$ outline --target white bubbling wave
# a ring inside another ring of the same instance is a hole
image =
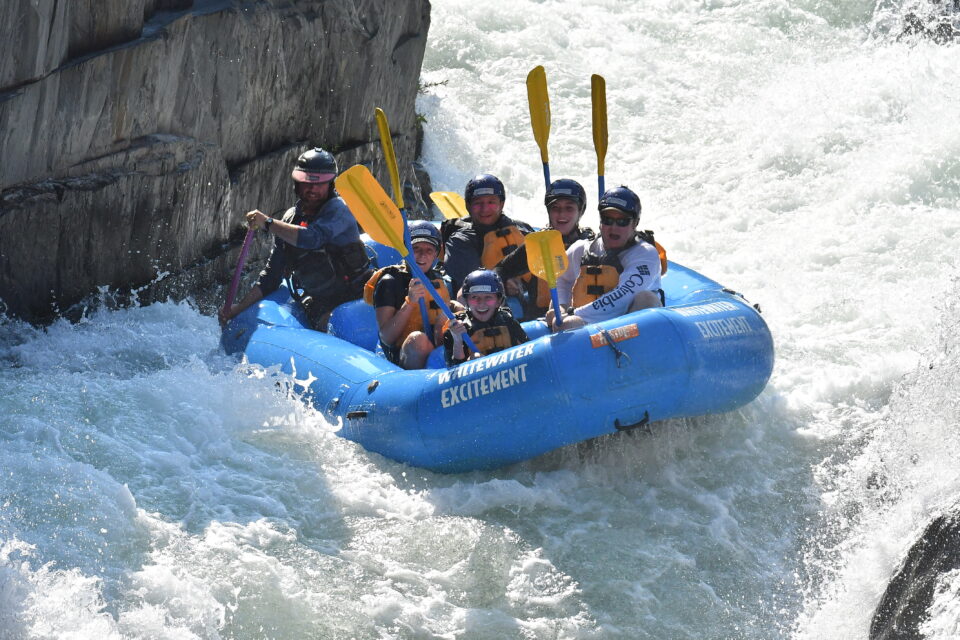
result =
[[[924,356],[923,364],[904,379],[895,392],[888,407],[860,432],[841,435],[837,455],[845,462],[825,461],[818,470],[818,479],[823,488],[824,526],[808,552],[807,563],[821,579],[818,589],[811,587],[800,626],[802,638],[817,638],[829,630],[843,637],[854,637],[869,625],[876,602],[909,548],[929,522],[946,510],[955,509],[960,498],[960,437],[955,426],[960,422],[960,403],[955,392],[960,386],[959,281],[943,308],[936,346]],[[955,587],[952,573],[941,577],[941,588],[926,625],[934,636],[955,625],[954,608],[947,605],[948,595]]]

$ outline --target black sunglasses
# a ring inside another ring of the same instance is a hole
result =
[[[615,225],[619,227],[627,227],[635,223],[632,218],[613,217],[601,215],[600,220],[601,225],[605,225],[610,226]]]

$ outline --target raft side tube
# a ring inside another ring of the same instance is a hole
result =
[[[762,391],[773,369],[773,343],[768,328],[755,309],[738,295],[689,269],[672,263],[670,277],[664,279],[669,307],[644,310],[572,331],[548,334],[544,323],[525,323],[539,339],[447,369],[406,371],[337,337],[307,330],[301,312],[283,288],[236,318],[222,336],[227,352],[244,352],[250,361],[279,367],[306,386],[315,405],[343,423],[339,434],[389,458],[444,473],[494,468],[528,459],[559,447],[659,420],[731,410],[752,400]],[[373,310],[366,308],[343,316],[346,324]]]

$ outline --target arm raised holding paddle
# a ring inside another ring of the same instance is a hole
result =
[[[471,273],[465,278],[462,291],[466,312],[458,315],[447,323],[443,336],[445,361],[448,366],[460,363],[470,358],[462,349],[462,342],[474,338],[478,353],[484,355],[496,352],[527,341],[528,337],[522,327],[503,304],[505,300],[505,294],[503,282],[493,271],[481,269]]]

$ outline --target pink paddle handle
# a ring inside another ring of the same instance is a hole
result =
[[[253,236],[255,232],[253,228],[248,228],[240,252],[237,265],[235,269],[226,300],[225,308],[229,310],[232,306],[236,295],[243,266],[245,262]]]

